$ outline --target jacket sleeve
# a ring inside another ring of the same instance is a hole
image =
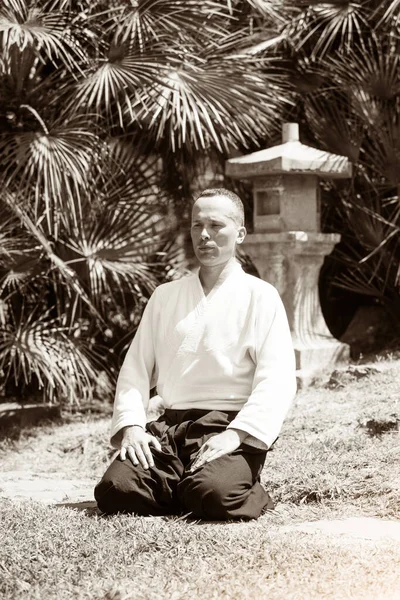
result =
[[[267,294],[262,294],[256,306],[255,329],[254,359],[256,364],[252,387],[252,393],[234,420],[230,423],[229,428],[235,428],[246,432],[251,436],[245,439],[245,443],[251,445],[263,448],[271,446],[278,436],[287,413],[296,393],[296,371],[294,351],[288,322],[284,306],[276,289],[270,286]]]
[[[146,424],[146,411],[149,402],[150,390],[155,384],[155,372],[156,366],[155,361],[154,332],[156,328],[155,321],[157,314],[157,289],[148,301],[136,333],[127,353],[118,377],[111,428],[111,444],[119,449],[121,441],[121,429],[127,426],[138,425],[144,428]]]

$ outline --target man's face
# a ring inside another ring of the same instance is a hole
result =
[[[192,215],[191,236],[195,254],[201,265],[212,267],[226,264],[235,254],[236,244],[242,242],[246,233],[244,226],[240,226],[235,220],[235,206],[229,198],[222,196],[202,197],[193,205]]]

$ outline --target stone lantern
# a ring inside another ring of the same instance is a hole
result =
[[[349,347],[333,338],[325,323],[320,306],[318,287],[319,273],[324,259],[340,240],[340,234],[324,234],[320,232],[320,204],[319,179],[347,178],[351,176],[352,166],[346,157],[332,154],[302,144],[299,140],[299,129],[297,123],[284,123],[283,128],[283,144],[247,155],[231,159],[226,162],[226,175],[232,178],[251,181],[253,185],[254,209],[254,233],[248,235],[243,245],[244,249],[253,261],[261,277],[275,286],[280,293],[288,315],[296,356],[298,380],[304,385],[340,363],[348,362]]]

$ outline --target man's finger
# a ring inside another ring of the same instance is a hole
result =
[[[162,448],[161,444],[157,438],[153,437],[149,440],[149,445],[152,445],[156,450],[161,451],[162,449]]]
[[[149,467],[146,457],[141,447],[139,446],[136,447],[136,452],[137,458],[144,469],[148,469]]]
[[[202,457],[197,457],[192,465],[192,466],[189,471],[193,471],[201,467],[206,462],[204,456],[200,456]]]
[[[193,471],[210,462],[226,454],[227,453],[221,450],[210,450],[205,452],[200,456],[198,455],[193,464],[190,470],[191,471]]]
[[[216,450],[212,451],[210,450],[201,457],[201,462],[204,464],[208,462],[213,459],[213,458],[216,454]]]
[[[210,449],[208,445],[208,441],[207,440],[200,448],[195,456],[192,466],[189,471],[192,471],[200,467],[204,464],[212,449]]]
[[[207,441],[206,443],[202,445],[195,456],[195,461],[196,461],[203,457],[204,455],[208,450]]]
[[[197,466],[201,461],[201,457],[199,453],[198,452],[193,461],[191,469],[196,468],[197,468]]]
[[[138,459],[134,450],[130,445],[127,449],[127,451],[128,455],[134,466],[137,466],[139,463]]]
[[[153,456],[148,444],[142,446],[143,453],[147,461],[149,467],[154,467],[154,461]]]
[[[120,451],[120,457],[123,462],[126,458],[126,448],[124,447],[122,447]]]
[[[225,453],[222,451],[218,451],[211,454],[209,455],[205,461],[205,463],[208,463],[224,455]]]

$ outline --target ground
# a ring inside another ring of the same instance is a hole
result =
[[[0,597],[13,599],[40,598],[165,600],[238,598],[282,600],[343,599],[393,600],[400,597],[400,414],[399,397],[400,361],[390,356],[371,365],[354,365],[345,372],[334,373],[329,381],[299,393],[276,445],[269,454],[262,480],[274,497],[277,509],[250,523],[201,523],[189,518],[144,518],[127,516],[103,517],[93,505],[93,487],[114,453],[107,445],[109,418],[80,418],[64,424],[40,426],[0,441],[1,474],[0,479]]]

